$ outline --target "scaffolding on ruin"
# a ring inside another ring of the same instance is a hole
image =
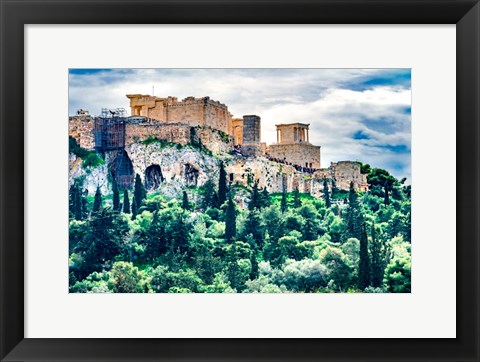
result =
[[[102,108],[102,116],[95,119],[94,128],[95,148],[97,152],[108,152],[110,161],[109,168],[110,175],[115,179],[119,187],[124,188],[130,188],[133,184],[134,180],[133,165],[125,150],[126,119],[121,111],[117,110],[110,110]]]
[[[110,151],[120,149],[124,149],[125,145],[125,117],[112,117],[108,118],[100,117],[95,119],[94,126],[95,147],[97,151],[102,152],[106,151]]]

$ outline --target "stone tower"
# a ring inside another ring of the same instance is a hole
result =
[[[261,148],[260,144],[261,138],[261,118],[256,115],[244,115],[243,118],[243,125],[242,148],[242,154],[249,156],[257,156],[261,155]]]
[[[277,131],[277,143],[269,146],[268,153],[271,157],[286,161],[290,163],[304,167],[317,169],[321,167],[320,162],[320,146],[312,145],[309,141],[309,124],[299,123],[293,123],[291,124],[280,124],[276,125]]]

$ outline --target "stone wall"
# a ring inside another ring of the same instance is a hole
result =
[[[193,126],[201,126],[215,128],[229,135],[233,135],[232,124],[232,117],[228,110],[227,106],[219,102],[212,100],[208,97],[198,98],[188,97],[180,101],[175,97],[161,98],[148,95],[135,94],[126,96],[130,99],[131,116],[142,116],[153,119],[162,123],[184,123]]]
[[[361,173],[361,168],[359,162],[349,161],[341,161],[336,163],[332,162],[329,168],[316,170],[313,177],[318,180],[328,179],[329,187],[332,188],[331,181],[334,180],[336,187],[340,190],[348,191],[350,188],[350,182],[353,182],[355,191],[368,191],[367,175]]]
[[[125,144],[128,145],[144,141],[150,138],[155,138],[184,145],[190,142],[190,132],[191,127],[189,125],[181,124],[161,124],[154,122],[144,122],[146,123],[132,124],[126,124],[126,129]]]
[[[241,118],[236,118],[232,120],[232,134],[234,138],[234,144],[237,145],[241,145],[243,142],[243,119]]]
[[[290,144],[273,144],[268,147],[267,152],[271,157],[287,161],[294,164],[304,167],[316,168],[317,169],[321,167],[320,152],[320,146],[315,146],[310,144],[302,143],[294,143]]]
[[[348,190],[350,186],[350,182],[353,181],[355,190],[366,191],[368,190],[367,175],[361,173],[361,168],[360,163],[351,161],[339,161],[341,162],[332,163],[333,172],[337,188],[345,190]]]
[[[69,117],[69,135],[73,137],[81,147],[89,150],[93,149],[95,145],[93,129],[94,129],[94,120],[90,117],[78,116]]]
[[[127,118],[127,122],[125,128],[125,145],[142,142],[148,139],[159,139],[178,144],[185,145],[189,143],[193,140],[202,144],[211,151],[216,153],[227,152],[231,151],[233,144],[233,137],[219,130],[206,126],[199,126],[193,127],[184,123],[161,123],[143,118]],[[94,124],[93,120],[80,119],[77,117],[70,117],[69,122],[69,134],[76,139],[80,146],[89,149],[94,149],[94,134],[93,130]]]
[[[254,181],[257,180],[260,188],[266,187],[269,192],[273,193],[288,192],[292,192],[296,189],[303,193],[309,193],[316,197],[320,197],[323,190],[323,180],[316,179],[311,175],[297,171],[294,167],[271,161],[265,158],[246,158],[235,159],[226,166],[227,177],[232,173],[233,182],[245,186],[252,186]]]

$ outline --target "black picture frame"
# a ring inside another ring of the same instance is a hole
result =
[[[480,69],[480,6],[477,0],[392,0],[320,0],[240,1],[188,0],[148,1],[102,0],[98,1],[38,0],[0,0],[1,30],[0,167],[1,290],[0,339],[0,357],[2,361],[218,361],[370,361],[479,361],[479,179]],[[456,24],[457,97],[456,133],[457,261],[456,277],[457,297],[457,338],[451,339],[95,339],[24,339],[24,146],[24,24],[156,24],[160,23],[227,24]]]

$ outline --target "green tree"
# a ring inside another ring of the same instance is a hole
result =
[[[121,262],[114,262],[111,273],[113,280],[113,291],[116,293],[141,293],[145,291],[143,280],[143,273],[136,267],[132,263],[120,261]]]
[[[385,181],[384,186],[384,203],[385,205],[389,205],[390,204],[389,189],[389,185],[388,181]]]
[[[128,191],[127,189],[124,190],[123,203],[123,212],[129,214],[130,212],[130,205]]]
[[[188,196],[186,191],[183,191],[182,206],[183,209],[188,211],[190,208]]]
[[[134,195],[132,201],[131,207],[132,215],[132,220],[135,220],[137,215],[138,210],[137,205],[136,195]]]
[[[346,291],[350,284],[352,276],[352,270],[348,263],[347,259],[343,252],[339,248],[327,247],[322,250],[319,256],[321,263],[327,267],[328,278],[334,282],[334,289],[342,292]]]
[[[87,200],[80,188],[79,190],[81,202],[81,207],[82,219],[84,219],[88,217],[89,213],[88,209],[88,205]],[[88,191],[84,191],[86,192],[87,195],[88,193]]]
[[[262,191],[259,195],[259,208],[264,208],[270,206],[271,202],[270,201],[270,196],[268,191],[266,187],[264,187]]]
[[[394,258],[387,266],[385,271],[384,282],[389,292],[398,293],[411,293],[411,261],[409,257],[404,258]]]
[[[75,218],[76,220],[80,220],[83,219],[83,199],[81,193],[81,188],[77,186],[75,189],[75,204],[74,208],[75,212]]]
[[[250,256],[251,268],[250,276],[250,280],[254,280],[254,279],[258,278],[259,274],[259,267],[257,259],[256,252],[254,251],[252,251]]]
[[[92,210],[92,214],[93,213],[99,212],[102,207],[102,196],[101,192],[100,187],[97,186],[96,192],[94,198],[94,202]]]
[[[370,189],[370,193],[376,196],[383,197],[385,201],[389,201],[389,197],[385,195],[388,191],[393,189],[397,185],[399,184],[398,180],[394,177],[386,170],[377,168],[372,168],[367,176],[367,180]]]
[[[360,244],[359,259],[359,266],[358,285],[359,289],[363,290],[370,285],[370,262],[368,252],[368,238],[365,223],[363,223],[361,230]]]
[[[331,204],[329,192],[328,187],[328,183],[326,178],[325,177],[323,184],[323,197],[325,201],[325,204],[327,208],[330,208]]]
[[[260,206],[260,195],[258,187],[258,180],[255,181],[250,194],[250,200],[248,204],[248,209],[251,210],[255,209],[256,208],[258,209]]]
[[[371,241],[370,245],[371,259],[371,285],[374,287],[379,287],[382,285],[385,267],[386,267],[387,257],[387,252],[386,248],[381,241],[377,238],[376,233],[376,228],[374,223],[372,223],[371,232]]]
[[[228,199],[225,220],[225,238],[227,242],[231,242],[235,240],[236,236],[236,214],[235,205],[233,201],[231,196],[230,195]]]
[[[165,229],[165,220],[160,218],[160,214],[158,210],[155,210],[153,214],[152,221],[144,233],[140,232],[139,237],[144,239],[146,246],[146,254],[148,259],[153,260],[167,252],[167,244],[168,242]]]
[[[134,198],[136,202],[136,210],[138,213],[138,210],[142,204],[142,202],[146,197],[146,192],[142,182],[139,174],[136,174],[134,188]]]
[[[119,212],[120,212],[120,198],[119,191],[117,183],[115,179],[113,179],[112,184],[112,190],[113,194],[112,198],[113,202],[113,210]]]
[[[350,185],[348,201],[348,206],[346,214],[346,227],[347,237],[352,237],[360,239],[363,220],[361,213],[359,201],[357,192],[355,191],[353,182],[351,182]]]
[[[205,183],[203,187],[202,207],[205,211],[208,207],[210,207],[214,208],[218,206],[217,203],[217,195],[215,191],[215,187],[214,182],[210,179],[208,179]]]
[[[284,189],[282,193],[281,206],[281,212],[284,213],[287,209],[287,194],[285,190]]]
[[[123,249],[126,240],[128,236],[129,228],[127,220],[121,215],[114,213],[110,208],[104,208],[92,214],[87,223],[85,233],[81,240],[77,244],[74,252],[80,254],[83,260],[77,268],[80,274],[76,276],[79,280],[94,271],[101,271],[104,267],[104,265],[112,262],[115,256],[119,255]]]
[[[335,179],[333,177],[331,181],[332,185],[331,194],[331,198],[334,199],[338,193],[338,189],[336,185]]]
[[[293,193],[293,206],[294,208],[298,208],[301,207],[302,203],[300,198],[300,194],[298,188],[295,188],[294,192]]]
[[[190,236],[190,228],[185,221],[183,212],[177,214],[173,219],[171,223],[171,231],[170,233],[171,237],[170,244],[173,250],[176,250],[181,253],[190,252],[189,246]]]
[[[260,214],[258,210],[250,210],[247,215],[244,226],[243,236],[244,240],[248,240],[248,236],[251,235],[252,242],[254,243],[253,247],[258,248],[263,248],[263,226],[261,222]]]
[[[221,161],[220,166],[219,176],[218,191],[217,197],[218,207],[219,207],[225,203],[227,195],[226,174],[226,173],[223,161],[222,163]]]

